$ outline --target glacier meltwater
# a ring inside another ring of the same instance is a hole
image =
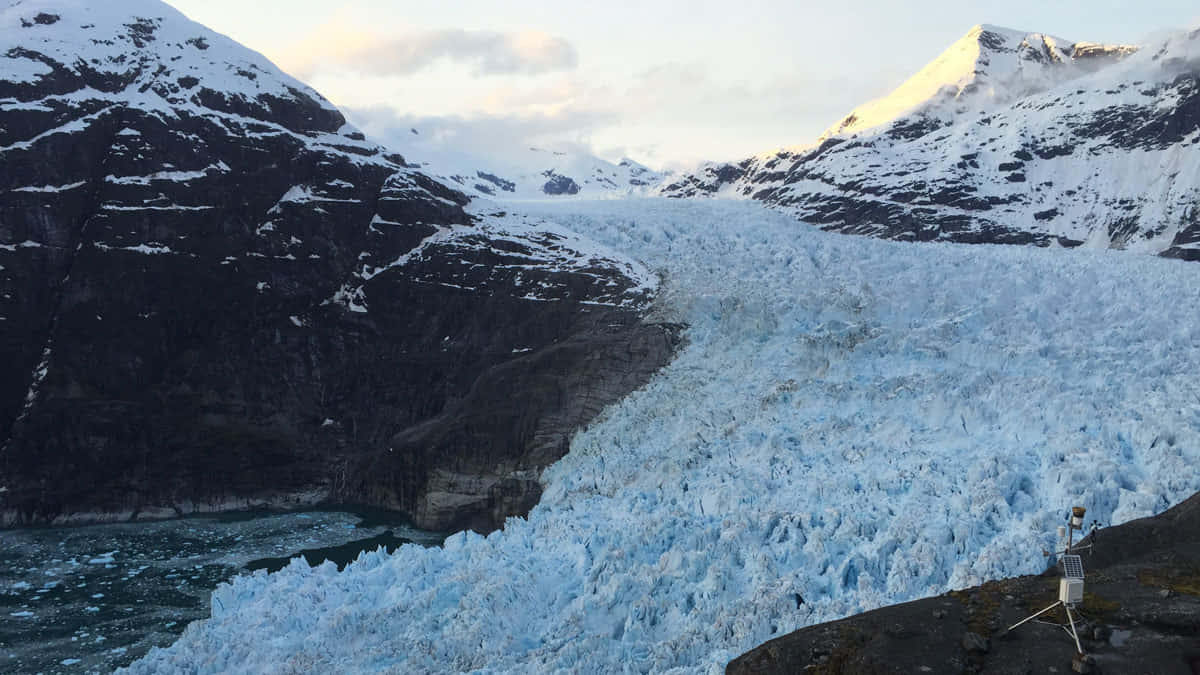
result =
[[[296,563],[275,574],[240,577],[213,593],[212,618],[191,625],[173,647],[153,650],[131,672],[721,672],[727,660],[762,642],[801,626],[998,577],[1039,571],[1067,507],[1080,503],[1105,525],[1156,513],[1200,489],[1200,265],[1114,251],[897,243],[823,233],[748,202],[629,199],[592,202],[505,204],[503,219],[557,223],[645,263],[661,275],[662,287],[651,319],[687,323],[686,342],[673,364],[574,438],[569,455],[544,473],[545,496],[533,512],[486,537],[458,533],[439,548],[404,546],[394,554],[366,553],[345,571]]]

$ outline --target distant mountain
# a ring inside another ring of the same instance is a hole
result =
[[[887,96],[857,108],[823,134],[822,139],[841,134],[854,134],[879,128],[915,114],[942,124],[952,124],[963,116],[1008,106],[1024,97],[1038,94],[1112,64],[1137,51],[1137,47],[1076,42],[1037,33],[1027,33],[989,25],[978,25],[936,59]]]
[[[1200,154],[1194,146],[1200,141],[1200,31],[1173,34],[1143,48],[1081,42],[979,25],[892,94],[854,110],[812,144],[767,153],[735,163],[708,164],[691,173],[665,182],[657,191],[674,197],[724,195],[757,199],[828,230],[896,239],[1124,248],[1186,259],[1200,259]]]
[[[502,156],[483,157],[458,149],[448,150],[440,144],[427,141],[420,129],[413,128],[409,137],[403,135],[393,140],[392,147],[413,162],[413,166],[472,197],[520,199],[542,199],[554,197],[590,198],[644,194],[660,183],[665,175],[626,157],[615,163],[578,151],[562,151],[531,147],[523,151]]]
[[[425,528],[491,528],[537,503],[540,469],[563,454],[570,433],[644,380],[671,355],[673,328],[643,324],[640,313],[654,293],[657,279],[643,267],[566,231],[466,208],[468,197],[364,138],[331,104],[260,56],[156,1],[22,0],[0,10],[0,524],[130,519],[262,505],[297,505],[332,499],[404,510]]]

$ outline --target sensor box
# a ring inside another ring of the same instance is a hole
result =
[[[1061,578],[1060,585],[1059,600],[1065,604],[1076,604],[1082,602],[1084,583],[1082,579],[1070,578]]]

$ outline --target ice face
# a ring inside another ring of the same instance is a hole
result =
[[[135,673],[247,671],[260,672],[721,672],[727,660],[766,640],[801,626],[998,577],[1035,572],[1069,506],[1082,505],[1105,525],[1155,513],[1200,489],[1200,386],[1194,376],[1200,363],[1200,265],[1118,252],[898,243],[822,233],[748,202],[625,200],[520,205],[519,222],[552,221],[645,262],[663,277],[656,318],[688,323],[687,344],[670,367],[574,438],[569,455],[544,473],[544,499],[529,515],[488,536],[456,534],[441,548],[402,547],[394,555],[366,554],[345,571],[294,565],[268,577],[238,578],[213,593],[213,618],[191,626],[173,647],[154,651],[129,669]]]

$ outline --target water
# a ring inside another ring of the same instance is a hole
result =
[[[444,536],[407,528],[392,515],[381,512],[312,511],[281,514],[259,513],[190,518],[156,522],[0,531],[0,673],[80,673],[107,672],[135,661],[152,647],[170,644],[191,621],[208,617],[210,592],[220,583],[240,574],[277,570],[299,555],[313,565],[329,559],[341,569],[361,552],[383,546],[390,551],[407,542],[438,545]]]

